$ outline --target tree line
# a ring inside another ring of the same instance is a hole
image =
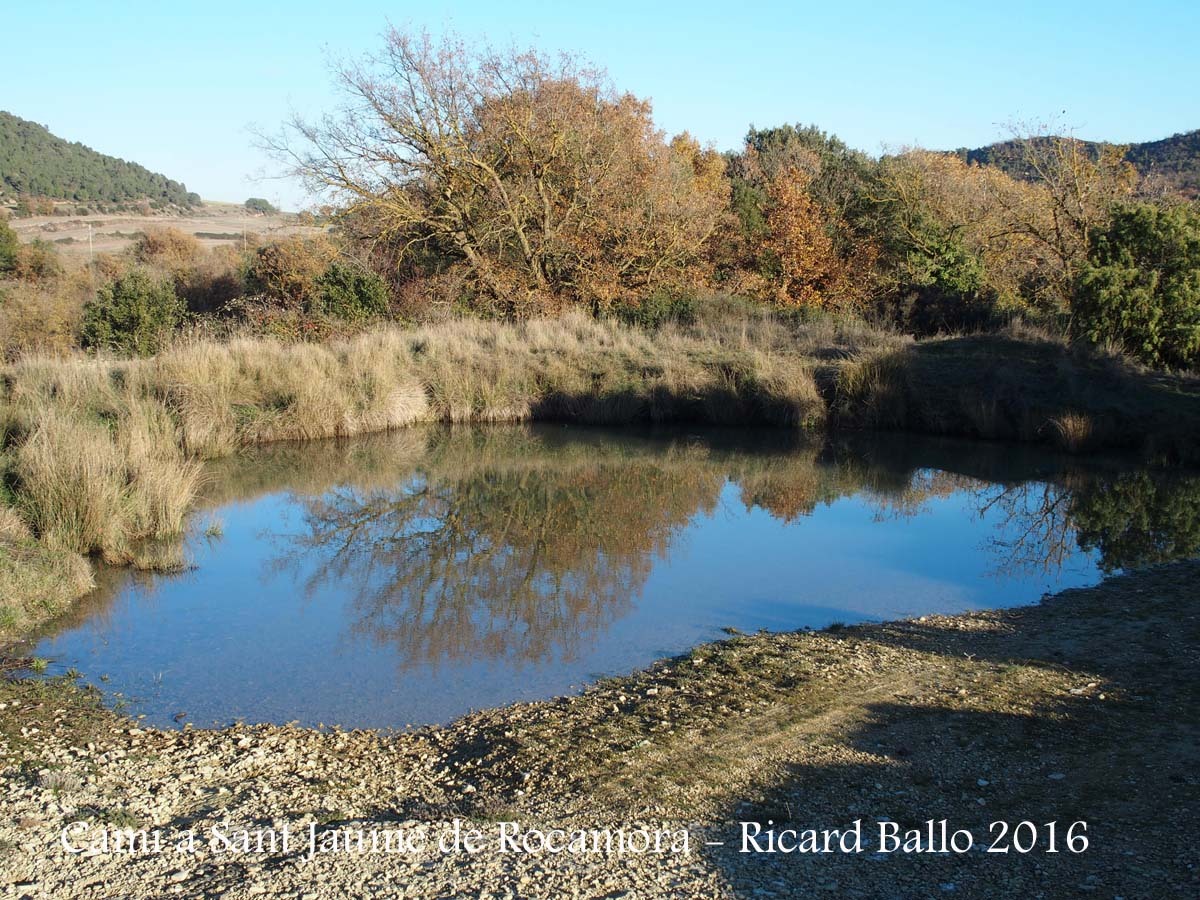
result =
[[[1200,198],[1200,129],[1153,141],[1136,143],[1121,147],[1109,143],[1081,141],[1080,146],[1095,158],[1104,153],[1119,152],[1129,162],[1153,190],[1174,192],[1191,199]],[[955,152],[967,161],[987,165],[995,165],[1017,178],[1028,177],[1029,172],[1023,165],[1023,155],[1018,141],[1003,141],[985,147],[973,149],[960,149]]]
[[[268,143],[315,192],[334,206],[343,233],[363,247],[400,295],[436,297],[496,315],[519,316],[581,305],[598,313],[716,289],[792,309],[849,312],[887,319],[916,334],[990,327],[1020,317],[1123,349],[1154,365],[1189,367],[1200,361],[1200,215],[1195,204],[1174,193],[1149,190],[1123,148],[1040,134],[1019,136],[994,151],[1004,166],[958,154],[911,150],[873,158],[810,125],[750,130],[742,150],[721,155],[685,133],[669,139],[653,125],[650,103],[613,88],[604,74],[573,57],[494,49],[393,30],[381,55],[338,71],[345,106],[315,123],[296,119]]]
[[[571,56],[494,49],[392,30],[380,55],[339,70],[344,106],[315,122],[295,119],[267,143],[311,189],[333,231],[202,254],[196,242],[174,232],[147,232],[123,261],[99,261],[107,277],[91,278],[85,342],[148,353],[163,330],[196,315],[236,318],[290,337],[320,337],[341,321],[362,322],[381,315],[415,321],[446,313],[518,318],[578,308],[652,327],[689,316],[702,295],[722,295],[770,308],[798,321],[813,315],[853,316],[921,335],[995,329],[1019,320],[1126,353],[1151,366],[1190,370],[1200,365],[1200,204],[1142,178],[1125,148],[1032,131],[996,147],[994,160],[914,149],[872,158],[812,125],[751,128],[741,149],[722,154],[686,133],[669,137],[654,125],[649,102],[614,88],[603,72]],[[0,251],[0,263],[23,282],[47,283],[56,263],[46,244]],[[265,201],[251,197],[246,208],[266,211]],[[46,309],[44,292],[25,305]],[[128,275],[130,263],[153,277]]]

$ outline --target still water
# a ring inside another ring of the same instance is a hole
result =
[[[205,492],[184,540],[153,552],[181,557],[187,567],[172,576],[109,570],[90,599],[40,638],[32,652],[51,661],[50,673],[75,669],[128,711],[158,726],[213,726],[238,721],[383,728],[447,721],[474,708],[561,694],[601,676],[624,673],[733,630],[792,629],[1032,603],[1046,592],[1096,582],[1107,571],[1195,553],[1200,542],[1200,478],[1179,473],[1155,473],[1121,461],[1081,463],[1030,448],[888,436],[805,437],[758,431],[619,431],[547,426],[414,430],[348,442],[274,446],[208,467]]]

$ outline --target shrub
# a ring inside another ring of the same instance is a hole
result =
[[[249,211],[259,213],[266,215],[272,215],[277,213],[278,209],[266,199],[260,198],[250,198],[245,201],[244,207]]]
[[[1186,368],[1200,366],[1200,211],[1190,205],[1167,207],[1142,203],[1118,205],[1108,228],[1092,238],[1087,261],[1077,280],[1073,308],[1075,330],[1095,343],[1118,345],[1147,365]]]
[[[316,296],[316,284],[335,258],[336,250],[326,238],[305,239],[294,235],[258,248],[247,274],[247,285],[250,291],[262,294],[281,305],[298,307]]]
[[[154,278],[142,270],[134,269],[101,288],[96,299],[85,307],[81,338],[84,347],[110,349],[138,355],[151,354],[159,348],[164,338],[182,323],[185,309],[169,281]]]
[[[0,274],[11,272],[16,267],[19,250],[19,243],[16,235],[5,219],[0,218]]]
[[[176,228],[162,227],[153,227],[145,230],[138,238],[133,247],[133,255],[141,263],[157,266],[173,274],[181,273],[195,267],[200,251],[200,245],[194,236],[187,234]]]
[[[62,266],[54,247],[45,241],[36,240],[31,243],[18,248],[13,273],[20,279],[32,282],[43,282],[52,280],[62,274]]]
[[[65,279],[57,282],[47,283],[10,282],[0,288],[0,359],[11,359],[32,351],[59,353],[67,351],[76,345],[85,296],[81,293],[85,287],[72,283],[78,279]]]
[[[897,321],[907,332],[919,335],[976,331],[998,326],[1003,319],[997,297],[988,284],[986,268],[982,260],[959,241],[931,229],[925,236],[919,250],[910,250],[905,258],[906,293],[895,309]]]
[[[696,322],[696,305],[694,296],[689,293],[659,289],[638,300],[624,300],[613,305],[613,312],[617,319],[626,324],[633,325],[650,330],[657,330],[667,323],[690,324]]]
[[[316,308],[311,310],[341,319],[355,321],[386,313],[389,303],[389,292],[386,283],[372,271],[340,262],[333,262],[317,282]]]

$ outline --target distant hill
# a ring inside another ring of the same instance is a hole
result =
[[[97,152],[78,142],[72,143],[53,135],[46,127],[0,110],[0,198],[26,196],[123,205],[146,199],[156,206],[190,207],[202,203],[199,195],[187,191],[185,185],[133,163]]]
[[[1167,188],[1193,198],[1200,197],[1200,129],[1154,141],[1130,144],[1125,157],[1144,176],[1153,176],[1161,180]],[[1020,165],[1016,142],[1006,141],[975,149],[961,149],[955,152],[968,161],[986,165],[994,165],[1017,177],[1024,175]],[[1100,148],[1112,144],[1084,141],[1085,145],[1097,153]]]

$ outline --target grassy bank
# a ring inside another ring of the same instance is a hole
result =
[[[1071,452],[1088,452],[1108,448],[1127,448],[1156,459],[1193,464],[1200,462],[1200,378],[1168,375],[1135,367],[1122,357],[1068,347],[1061,340],[1018,331],[1006,334],[934,339],[865,355],[840,369],[831,416],[844,426],[1052,444]]]
[[[548,419],[613,424],[647,421],[820,428],[832,423],[1053,442],[1072,450],[1131,445],[1195,462],[1200,432],[1200,391],[1193,380],[1144,374],[1120,360],[1081,355],[1054,341],[1016,336],[965,338],[919,344],[857,324],[826,320],[805,325],[757,311],[739,310],[734,316],[706,316],[697,324],[647,331],[577,315],[512,324],[463,320],[408,330],[382,329],[330,344],[288,344],[258,339],[187,343],[150,359],[26,358],[0,372],[0,627],[11,636],[52,615],[88,584],[81,556],[153,568],[173,562],[157,541],[179,533],[202,477],[199,462],[265,442],[351,436],[426,422],[504,422]]]

